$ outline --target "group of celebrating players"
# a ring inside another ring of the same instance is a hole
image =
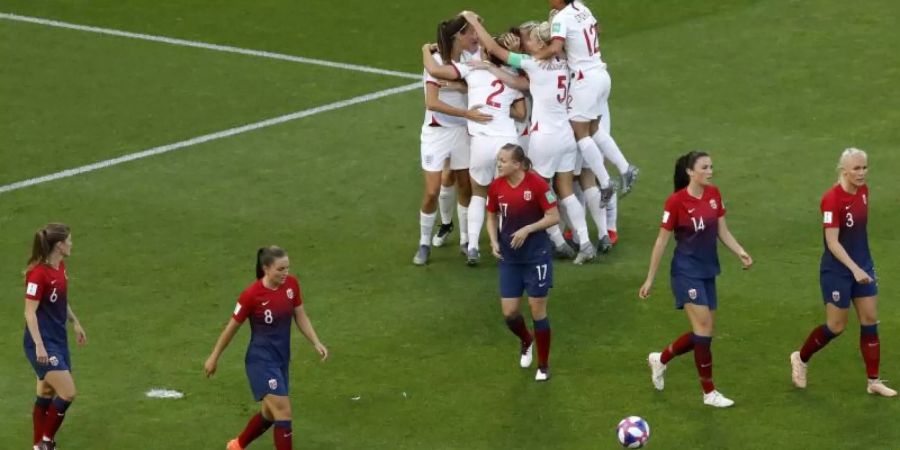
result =
[[[611,83],[599,52],[597,22],[589,9],[578,0],[549,0],[552,10],[550,22],[527,22],[494,39],[471,11],[439,24],[437,45],[424,45],[426,116],[420,139],[425,191],[420,217],[421,237],[414,264],[427,264],[432,246],[444,245],[452,228],[452,185],[456,190],[461,250],[471,266],[480,262],[479,237],[486,220],[492,255],[499,260],[501,309],[509,328],[521,342],[517,356],[522,368],[530,368],[537,350],[536,381],[548,381],[551,332],[546,302],[553,282],[553,254],[574,257],[576,265],[588,262],[614,244],[616,188],[603,164],[606,158],[620,171],[622,196],[632,189],[639,170],[627,161],[611,136],[607,100]],[[663,254],[673,233],[677,243],[669,272],[676,308],[684,310],[692,329],[658,352],[648,354],[652,385],[662,391],[668,361],[692,350],[706,405],[725,408],[734,404],[713,385],[711,345],[717,304],[716,278],[720,272],[717,250],[719,240],[738,257],[746,270],[754,261],[727,228],[723,198],[712,182],[713,166],[709,153],[693,151],[678,158],[674,167],[674,192],[666,200],[658,237],[652,250],[647,277],[637,295],[648,298]],[[827,321],[813,330],[799,350],[789,355],[793,385],[806,388],[807,364],[812,355],[844,331],[852,303],[860,320],[860,349],[867,369],[867,393],[890,397],[897,396],[879,377],[880,347],[877,323],[877,280],[867,238],[868,193],[866,152],[851,147],[840,155],[837,181],[822,197],[824,248],[820,266],[820,282]],[[291,408],[288,396],[291,324],[292,320],[324,360],[328,355],[305,312],[299,281],[289,274],[289,257],[282,248],[262,247],[256,255],[256,280],[240,295],[235,310],[203,367],[207,376],[215,373],[219,358],[244,320],[251,319],[251,337],[244,362],[250,387],[261,408],[239,435],[227,443],[227,450],[242,450],[273,425],[276,450],[292,448]],[[24,351],[38,378],[33,409],[34,450],[56,449],[55,437],[75,396],[66,326],[72,323],[79,344],[86,344],[86,334],[68,302],[65,259],[72,251],[71,229],[62,224],[49,224],[36,232],[25,278],[25,316]],[[527,294],[534,329],[530,331],[519,309],[523,294]],[[597,245],[591,243],[585,216],[589,211],[600,233]],[[560,222],[571,230],[577,255],[560,232]],[[437,234],[432,236],[438,202],[443,222]]]

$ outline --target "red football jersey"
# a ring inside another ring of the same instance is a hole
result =
[[[510,244],[513,234],[521,228],[541,220],[547,211],[557,205],[557,200],[545,180],[530,170],[518,185],[513,188],[505,178],[496,178],[489,187],[486,207],[489,213],[499,214],[499,237],[502,254],[506,262],[530,262],[543,259],[550,255],[550,243],[548,235],[543,231],[530,234],[523,246],[517,249],[511,249]]]
[[[250,285],[240,296],[232,317],[241,324],[249,317],[251,326],[251,339],[247,354],[247,361],[257,360],[280,363],[286,363],[290,358],[290,334],[294,308],[303,305],[302,294],[298,280],[292,276],[288,276],[284,283],[276,289],[270,289],[265,287],[261,279]]]

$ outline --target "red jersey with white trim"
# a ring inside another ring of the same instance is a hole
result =
[[[439,88],[438,99],[451,106],[462,109],[466,109],[467,97],[465,93],[453,89],[441,88],[439,81],[424,70],[423,73],[423,92],[427,89],[427,85],[431,84]],[[460,127],[466,126],[466,119],[462,117],[453,116],[438,112],[433,111],[426,108],[423,126]],[[432,55],[438,64],[443,64],[440,54],[436,52]]]
[[[601,59],[599,41],[599,32],[596,20],[591,11],[580,1],[575,1],[558,12],[553,18],[551,24],[551,35],[553,39],[564,40],[564,44],[568,66],[572,72],[585,71],[598,68],[605,68],[605,64]]]
[[[303,305],[302,294],[298,280],[292,276],[288,276],[283,284],[275,289],[268,289],[260,278],[243,291],[239,298],[233,314],[233,319],[240,323],[250,318],[251,336],[245,359],[246,363],[259,362],[274,363],[278,365],[289,363],[290,357],[290,346],[291,324],[294,317],[294,308]]]
[[[55,268],[46,264],[38,264],[27,271],[25,283],[26,300],[39,302],[36,313],[40,334],[46,348],[58,348],[64,351],[67,347],[67,340],[66,325],[68,316],[67,299],[67,280],[65,263],[60,261],[59,267]],[[27,346],[34,347],[34,343],[26,325],[24,341]]]
[[[546,211],[557,205],[557,200],[546,181],[537,174],[529,171],[517,186],[511,186],[506,178],[496,178],[489,187],[486,208],[490,214],[499,214],[499,243],[504,261],[511,263],[524,263],[539,262],[551,256],[549,235],[543,231],[530,233],[522,246],[513,250],[510,245],[514,233],[523,227],[539,221],[544,217]]]
[[[675,192],[666,201],[661,227],[674,233],[677,244],[673,256],[671,267],[671,274],[701,279],[713,278],[721,272],[717,253],[718,219],[727,213],[719,191],[715,186],[707,185],[700,198],[692,197],[685,188]]]
[[[847,193],[839,183],[824,193],[820,203],[820,207],[823,217],[823,228],[839,228],[839,241],[854,262],[863,270],[870,271],[874,268],[874,262],[870,252],[867,235],[868,193],[867,185],[860,186],[854,194]],[[850,270],[833,255],[825,243],[823,231],[824,252],[821,259],[820,271],[835,271],[840,273],[851,274]]]

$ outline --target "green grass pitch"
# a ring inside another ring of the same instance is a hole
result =
[[[900,170],[899,5],[896,1],[591,0],[589,4],[601,20],[603,53],[612,77],[613,135],[643,174],[635,192],[620,203],[620,245],[602,262],[581,268],[559,263],[549,306],[553,325],[552,381],[539,385],[516,365],[516,341],[505,328],[498,308],[495,267],[466,268],[453,248],[436,249],[429,267],[413,267],[421,186],[418,149],[423,100],[419,89],[190,148],[0,195],[0,449],[29,449],[33,374],[22,353],[22,271],[34,230],[48,221],[67,221],[74,229],[70,298],[88,333],[89,346],[72,350],[79,396],[58,436],[63,449],[218,449],[239,432],[255,408],[242,369],[247,326],[224,355],[214,379],[204,379],[202,364],[252,273],[254,249],[265,243],[286,246],[304,289],[309,314],[333,358],[320,364],[309,345],[295,332],[291,375],[296,449],[613,449],[615,424],[626,415],[643,415],[653,428],[649,449],[898,448],[900,402],[867,395],[855,319],[843,335],[811,362],[809,389],[797,392],[790,383],[788,355],[824,317],[817,284],[821,237],[817,201],[832,182],[839,150],[852,145],[870,151],[870,237],[879,276],[883,377],[900,380],[900,308],[898,304],[900,193],[893,175]],[[411,80],[0,20],[0,186],[14,182],[405,84]],[[0,0],[0,12],[420,73],[420,44],[433,39],[436,23],[465,8],[478,11],[491,31],[547,15],[544,0],[462,2],[382,1],[56,1]],[[650,300],[637,300],[676,156],[693,148],[712,152],[732,231],[757,262],[747,273],[724,248],[714,359],[716,385],[738,404],[727,411],[704,407],[690,355],[670,363],[666,392],[653,391],[644,359],[689,328],[684,316],[673,309],[664,262]],[[185,391],[183,400],[149,400],[143,393],[156,386]],[[268,434],[250,448],[272,448]]]

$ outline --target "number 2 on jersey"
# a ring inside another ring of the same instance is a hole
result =
[[[586,42],[589,55],[592,56],[600,52],[598,31],[596,23],[590,27],[583,29],[584,38]]]
[[[497,88],[494,92],[489,95],[486,100],[486,105],[495,108],[500,108],[501,104],[497,102],[493,101],[493,98],[505,91],[505,86],[501,80],[494,80],[490,85]]]

